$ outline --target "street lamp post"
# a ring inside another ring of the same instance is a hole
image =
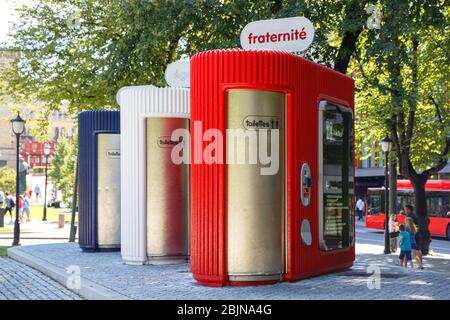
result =
[[[78,168],[79,170],[78,161],[78,156],[73,155],[72,157],[72,161],[77,163],[76,164],[75,177],[73,193],[72,210],[70,231],[69,242],[75,242],[76,234],[75,218],[77,205],[78,184]]]
[[[20,242],[20,235],[19,212],[19,156],[19,149],[20,135],[24,132],[25,126],[25,122],[20,116],[18,111],[17,117],[11,120],[12,128],[13,131],[16,136],[16,215],[14,227],[14,233],[13,246],[18,246]]]
[[[44,195],[44,202],[43,217],[42,221],[47,221],[47,187],[48,181],[47,183],[48,175],[48,160],[51,150],[51,148],[49,144],[47,143],[45,143],[44,148],[44,155],[46,160],[45,171],[45,185],[44,190],[45,188]]]
[[[390,241],[389,218],[389,177],[388,173],[389,163],[389,152],[391,151],[393,142],[392,140],[386,137],[381,141],[381,145],[382,149],[385,154],[385,229],[384,233],[385,239],[384,243],[385,247],[384,250],[384,254],[391,254],[390,247]]]

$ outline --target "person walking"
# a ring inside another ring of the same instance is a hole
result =
[[[408,217],[405,221],[406,228],[405,229],[410,235],[410,239],[412,251],[412,255],[413,255],[418,264],[418,268],[423,270],[424,269],[423,264],[423,260],[422,253],[419,249],[418,244],[416,238],[417,231],[416,227],[412,218]]]
[[[359,197],[357,202],[356,205],[356,212],[358,217],[358,221],[364,220],[363,215],[365,208],[365,204],[363,200]]]
[[[3,206],[5,199],[4,193],[1,190],[0,192],[0,227],[3,227],[4,225],[4,219],[3,221],[4,215],[4,211]]]
[[[389,220],[390,243],[391,252],[395,253],[397,251],[398,243],[398,233],[399,235],[398,228],[398,218],[396,214],[391,214]]]
[[[10,224],[14,223],[13,222],[13,215],[12,210],[15,206],[15,203],[13,197],[7,192],[5,192],[5,198],[6,206],[4,215],[6,216],[6,213],[9,212],[10,216]]]
[[[40,188],[38,184],[37,183],[34,189],[34,190],[36,197],[36,201],[37,203],[40,196],[41,192]]]
[[[23,198],[23,213],[27,214],[26,215],[26,221],[28,222],[32,221],[30,219],[30,198],[28,194],[29,193],[24,193]]]
[[[18,205],[19,213],[19,222],[22,223],[23,217],[23,213],[24,199],[22,195],[20,195],[19,198],[17,205]]]

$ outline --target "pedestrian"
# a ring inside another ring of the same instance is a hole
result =
[[[24,193],[23,198],[23,211],[26,215],[26,221],[28,222],[32,221],[30,219],[30,198],[28,194],[29,193]]]
[[[3,206],[5,199],[4,193],[1,190],[0,193],[0,226],[3,226],[3,222],[4,212]]]
[[[395,253],[397,250],[398,244],[398,240],[397,242],[399,232],[398,231],[398,219],[397,214],[392,214],[390,215],[389,224],[390,240],[390,244],[391,252]]]
[[[18,205],[19,213],[19,222],[22,222],[23,218],[23,213],[24,199],[22,195],[20,195],[19,198],[17,205]]]
[[[363,215],[365,208],[365,204],[363,200],[359,197],[356,204],[356,212],[358,217],[358,221],[364,220]]]
[[[36,201],[37,203],[40,196],[41,192],[40,188],[38,184],[37,183],[34,189],[34,190],[36,197]]]
[[[423,260],[422,253],[419,249],[417,235],[417,231],[416,227],[412,218],[408,217],[405,221],[406,226],[405,231],[407,231],[410,235],[411,246],[412,250],[412,254],[416,260],[418,264],[418,268],[420,269],[424,269],[423,264]]]
[[[15,207],[15,203],[13,197],[7,192],[5,192],[5,197],[6,205],[5,214],[4,212],[5,216],[8,211],[10,215],[10,224],[14,223],[13,222],[13,218],[12,209]]]
[[[406,225],[402,224],[399,227],[399,241],[400,251],[399,260],[400,266],[404,266],[407,267],[408,260],[410,263],[411,268],[414,268],[413,264],[411,252],[412,248],[411,246],[410,235],[406,230],[405,226]]]
[[[412,218],[415,225],[418,226],[418,218],[414,213],[414,207],[411,205],[406,205],[405,208],[406,219],[407,218],[409,217]]]

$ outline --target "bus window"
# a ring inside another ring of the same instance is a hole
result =
[[[428,213],[430,217],[440,217],[441,213],[441,209],[443,208],[442,203],[442,197],[437,196],[433,195],[429,195],[428,197],[427,195],[427,205]]]
[[[413,195],[411,191],[398,190],[398,202],[399,204],[398,209],[398,213],[402,212],[401,211],[405,212],[405,209],[406,205],[414,205],[414,199]]]
[[[384,192],[383,190],[380,190],[376,191],[371,191],[368,196],[368,214],[371,215],[378,215],[383,212],[384,212]]]
[[[447,215],[450,210],[450,194],[448,193],[439,192],[433,191],[431,191],[427,193],[427,205],[428,213],[430,217],[447,217]]]
[[[442,209],[442,216],[448,218],[450,218],[450,193],[448,192],[444,192],[446,193],[442,193],[443,204]]]

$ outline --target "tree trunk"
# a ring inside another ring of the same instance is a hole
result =
[[[362,31],[362,27],[353,32],[346,32],[341,43],[336,59],[335,58],[334,70],[344,74],[346,74],[347,69],[350,61],[351,56],[352,56],[356,49],[356,44],[358,40],[359,36]]]
[[[345,7],[345,16],[344,21],[348,24],[353,26],[344,32],[342,40],[337,54],[335,59],[334,70],[344,74],[346,74],[350,60],[356,50],[356,45],[366,22],[368,15],[365,9],[366,1],[356,0],[349,1]]]
[[[412,181],[415,194],[415,208],[416,214],[418,218],[419,224],[418,232],[419,244],[421,246],[417,249],[421,250],[423,255],[427,255],[429,252],[429,245],[431,241],[431,235],[429,231],[429,221],[427,209],[425,186],[427,179],[421,177],[416,181]]]

